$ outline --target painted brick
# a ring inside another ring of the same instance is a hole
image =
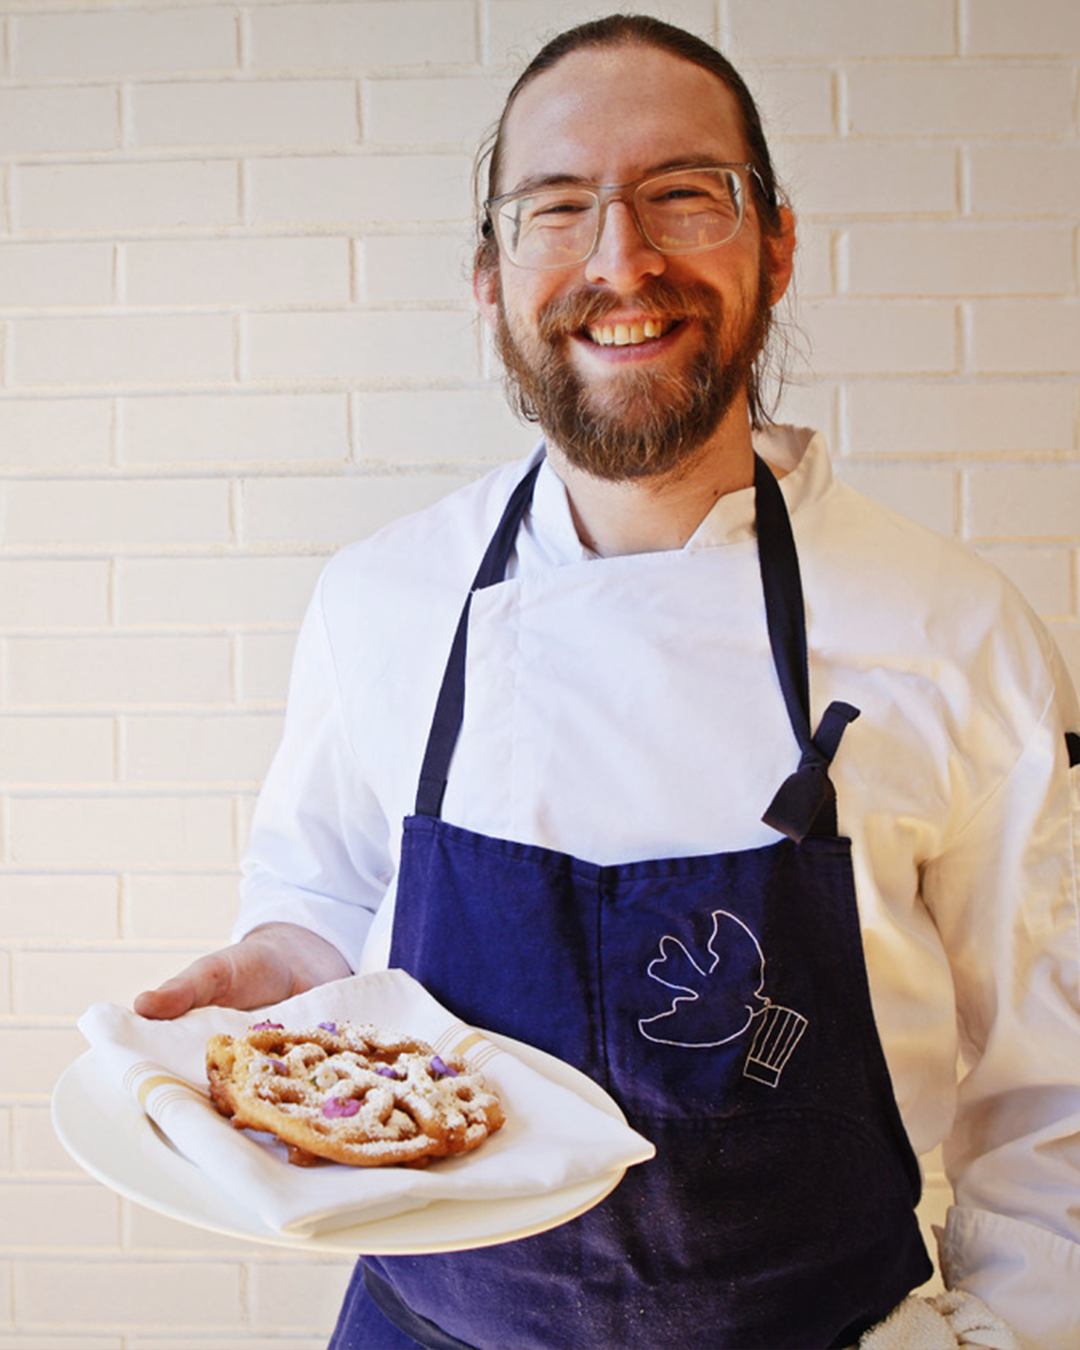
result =
[[[261,782],[280,735],[280,723],[276,715],[248,713],[243,715],[159,716],[136,716],[122,719],[124,749],[121,764],[121,778],[130,783],[172,782],[182,783]]]
[[[1071,131],[1074,122],[1072,72],[1064,65],[1015,65],[987,63],[962,65],[878,65],[851,69],[846,73],[850,129],[853,134],[877,136],[954,136],[1005,137],[1064,135]]]
[[[315,304],[348,301],[350,292],[350,262],[348,241],[340,239],[253,239],[134,242],[124,248],[127,282],[126,299],[131,305],[149,306],[302,303]]]
[[[1031,383],[921,383],[901,380],[853,384],[849,390],[850,444],[861,454],[917,454],[951,452],[967,454],[1025,453],[1073,448],[1076,392],[1067,384]]]
[[[230,536],[228,485],[225,481],[73,480],[9,483],[5,543],[20,545],[52,545],[61,550],[87,546],[125,547],[147,545],[228,543]]]
[[[1076,540],[1080,518],[1080,466],[1028,464],[969,469],[966,475],[967,520],[969,537],[978,540],[1046,540],[1056,538]]]
[[[253,1319],[258,1327],[310,1327],[328,1319],[332,1323],[340,1306],[351,1272],[345,1264],[321,1265],[278,1262],[260,1262],[252,1269],[252,1293]]]
[[[168,396],[123,399],[122,409],[120,459],[125,464],[165,465],[308,462],[342,463],[349,455],[348,403],[345,394],[241,394]]]
[[[783,423],[814,428],[823,432],[831,446],[838,446],[840,442],[837,427],[836,386],[825,379],[804,381],[794,378],[785,381],[775,412],[776,420]],[[768,397],[772,397],[771,385]]]
[[[22,1026],[13,1021],[0,1022],[0,1061],[4,1064],[6,1082],[19,1084],[19,1094],[49,1097],[60,1074],[86,1050],[86,1041],[75,1027]]]
[[[326,4],[314,12],[310,4],[289,4],[255,9],[250,15],[251,65],[254,70],[345,70],[350,72],[372,68],[472,62],[477,58],[472,5],[460,0],[373,0],[359,4]]]
[[[83,627],[103,625],[109,620],[109,565],[102,561],[63,561],[48,558],[40,560],[0,560],[0,628],[32,628]],[[18,509],[19,492],[15,491],[9,499],[13,509]],[[31,524],[28,520],[14,524]],[[9,488],[25,486],[13,484]]]
[[[136,85],[131,93],[135,145],[146,146],[235,146],[263,145],[277,147],[358,143],[356,86],[348,80],[231,81]]]
[[[12,1325],[13,1320],[12,1291],[12,1282],[13,1263],[8,1261],[0,1261],[0,1334],[3,1334],[2,1329],[4,1324]]]
[[[31,798],[13,799],[10,812],[11,860],[16,867],[96,868],[151,867],[221,867],[235,860],[231,799],[223,797],[152,797],[116,796],[109,797]]]
[[[137,636],[9,638],[7,702],[14,707],[70,706],[76,708],[141,705],[194,705],[231,702],[230,642],[224,637],[150,635]]]
[[[5,1015],[10,1014],[13,1008],[12,979],[11,967],[12,963],[12,955],[8,952],[0,951],[0,1011]]]
[[[346,223],[351,229],[368,222],[429,222],[467,219],[472,215],[470,157],[457,154],[426,156],[369,155],[291,158],[286,156],[254,161],[249,167],[249,211],[253,224],[288,222]]]
[[[238,640],[240,701],[281,706],[285,700],[296,639],[294,630],[286,633],[245,634]]]
[[[416,144],[452,144],[472,151],[498,119],[507,92],[505,79],[482,76],[444,78],[421,83],[414,79],[370,79],[363,83],[363,123],[365,140],[377,145]]]
[[[106,86],[81,88],[73,87],[0,89],[0,156],[19,156],[60,151],[65,153],[109,150],[117,147],[119,136],[119,105],[117,89]]]
[[[0,1172],[7,1173],[14,1171],[13,1118],[13,1109],[3,1107],[0,1111]]]
[[[27,319],[13,323],[12,353],[13,383],[17,386],[171,384],[232,379],[234,368],[232,321],[226,316],[178,315]]]
[[[944,373],[957,368],[957,318],[954,305],[919,302],[890,302],[828,301],[801,305],[799,312],[801,325],[809,340],[809,364],[813,371],[830,374],[903,373]]]
[[[1030,0],[1021,7],[1006,0],[968,0],[967,37],[966,50],[975,55],[1055,55],[1080,49],[1080,14],[1072,0]]]
[[[113,252],[107,243],[70,243],[52,242],[47,244],[37,243],[8,243],[0,246],[0,300],[4,309],[65,307],[110,304],[113,298]]]
[[[107,1001],[128,1007],[138,991],[155,986],[175,972],[179,960],[194,959],[195,951],[180,959],[174,951],[139,951],[126,946],[104,951],[70,949],[66,950],[16,951],[14,955],[14,1012],[16,1016],[79,1016],[94,1002]]]
[[[875,465],[862,462],[840,461],[837,466],[837,476],[857,489],[908,518],[945,536],[953,536],[958,523],[956,505],[957,495],[956,476],[951,470],[922,465],[916,466]]]
[[[132,624],[295,624],[303,613],[322,562],[318,557],[293,556],[235,557],[186,560],[180,572],[174,560],[122,560],[118,565],[118,609],[121,622]]]
[[[116,877],[103,875],[70,876],[61,874],[25,875],[0,873],[0,930],[8,941],[68,941],[109,939],[118,936],[118,887]]]
[[[409,380],[474,378],[478,374],[474,315],[467,312],[343,312],[252,314],[246,316],[248,373],[251,379],[388,379]]]
[[[952,147],[851,141],[833,142],[804,142],[788,147],[789,161],[784,178],[798,215],[849,217],[853,215],[876,214],[904,215],[956,213],[959,197],[957,156]]]
[[[788,296],[798,297],[795,301],[797,311],[799,298],[831,296],[836,290],[836,279],[834,275],[834,231],[830,227],[801,219],[797,217],[796,226],[797,233],[796,268],[794,282]]]
[[[788,0],[730,0],[728,10],[731,29],[743,56],[835,59],[839,57],[910,57],[952,55],[955,50],[953,6],[950,0],[914,0],[900,8],[888,0],[835,0],[827,6],[792,5]]]
[[[1002,301],[972,304],[971,339],[972,363],[976,370],[995,372],[1080,372],[1080,305],[1075,301]]]
[[[128,1217],[129,1249],[135,1254],[161,1257],[177,1253],[195,1252],[205,1257],[214,1254],[250,1259],[266,1255],[265,1245],[195,1227],[134,1204]],[[158,1350],[167,1345],[176,1345],[179,1350],[190,1350],[203,1344],[207,1350],[212,1350],[210,1343],[191,1339],[176,1341],[163,1332],[151,1337],[137,1339],[139,1345]],[[214,1350],[220,1345],[223,1350],[232,1350],[255,1343],[247,1336],[230,1336],[214,1344]],[[286,1350],[279,1337],[272,1350]],[[314,1350],[325,1350],[326,1336]],[[325,1327],[328,1335],[334,1320],[332,1316]],[[287,1350],[294,1350],[295,1341],[290,1337]]]
[[[31,230],[75,231],[82,230],[118,232],[234,224],[239,220],[239,181],[237,165],[223,159],[146,163],[30,164],[14,169],[17,190],[14,212],[18,227]]]
[[[229,936],[239,901],[239,876],[231,870],[219,875],[132,874],[126,880],[125,936],[135,940],[146,939],[186,942],[201,940],[208,946],[224,945]]]
[[[49,1174],[85,1178],[85,1174],[60,1143],[52,1128],[48,1103],[36,1105],[16,1105],[11,1109],[13,1138],[12,1142],[14,1170],[21,1173]]]
[[[1074,612],[1071,559],[1067,551],[1057,548],[1027,548],[992,546],[980,550],[983,557],[997,567],[1015,584],[1035,610],[1045,618],[1055,615],[1069,615]],[[1080,521],[1080,494],[1074,497]]]
[[[0,470],[31,468],[34,472],[50,472],[103,466],[111,461],[113,403],[108,398],[17,399],[0,399]]]
[[[1077,217],[1080,213],[1080,148],[1074,144],[998,144],[973,146],[969,148],[971,208],[973,212],[1009,217]]]
[[[52,14],[26,14],[15,17],[14,73],[21,78],[123,76],[173,73],[188,70],[235,69],[237,62],[236,20],[227,8]]]
[[[140,1327],[148,1331],[160,1327],[230,1327],[243,1322],[240,1266],[216,1262],[167,1263],[155,1262],[59,1260],[47,1263],[20,1262],[15,1275],[16,1300],[26,1327]],[[59,1287],[65,1291],[62,1300],[56,1296]]]
[[[515,74],[534,55],[542,43],[569,26],[612,13],[612,6],[604,0],[577,0],[570,6],[563,0],[490,0],[481,16],[485,21],[485,60],[488,64],[512,66]],[[660,5],[652,0],[634,6],[635,12],[652,13],[708,39],[715,38],[715,6],[708,0],[668,0]]]
[[[850,291],[854,294],[942,296],[963,295],[1054,294],[1074,291],[1073,236],[1065,226],[956,226],[951,224],[899,225],[866,225],[854,225],[849,232]]]
[[[472,248],[470,240],[463,231],[453,234],[430,234],[399,236],[373,236],[364,241],[362,255],[362,292],[365,301],[377,303],[404,301],[466,301],[471,299]]]
[[[20,1252],[44,1248],[116,1248],[120,1239],[120,1200],[116,1194],[95,1183],[75,1184],[40,1181],[0,1181],[0,1247],[16,1247]]]
[[[362,393],[358,397],[358,432],[361,457],[366,459],[408,462],[417,460],[511,458],[526,454],[537,443],[540,434],[534,425],[524,425],[512,414],[499,387],[466,390]]]
[[[335,547],[366,536],[406,512],[423,508],[465,484],[474,474],[435,473],[420,475],[353,476],[346,478],[282,479],[258,478],[243,484],[244,541],[252,544],[276,542],[305,543]]]
[[[1080,688],[1080,623],[1052,623],[1050,627],[1051,634],[1060,651],[1074,686]]]
[[[24,784],[112,782],[115,778],[114,724],[110,717],[18,717],[9,715],[0,721],[0,784]]]
[[[834,77],[831,71],[819,65],[811,67],[763,66],[742,71],[753,93],[761,114],[771,148],[775,150],[774,141],[788,137],[827,136],[836,133]]]

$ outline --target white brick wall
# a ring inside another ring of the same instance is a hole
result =
[[[544,35],[609,7],[594,0],[109,0],[10,0],[0,8],[0,1063],[0,1347],[152,1350],[324,1345],[349,1263],[295,1256],[198,1232],[121,1200],[78,1171],[52,1137],[46,1108],[53,1081],[83,1046],[73,1020],[90,1000],[123,999],[227,934],[249,808],[278,732],[293,635],[317,570],[332,549],[529,447],[533,435],[505,411],[468,295],[470,157],[516,67]],[[1073,0],[824,0],[670,0],[655,9],[721,41],[759,90],[780,166],[801,219],[799,310],[808,356],[785,400],[787,415],[825,426],[848,479],[940,530],[968,539],[1009,574],[1049,620],[1080,679],[1080,283],[1079,9]]]

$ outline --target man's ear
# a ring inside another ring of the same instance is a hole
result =
[[[794,215],[788,207],[780,207],[781,229],[777,234],[765,237],[763,243],[766,254],[766,266],[770,279],[770,305],[776,305],[787,291],[793,275],[796,244],[796,229]]]
[[[497,325],[499,286],[499,276],[497,264],[489,266],[475,268],[473,278],[473,293],[478,307],[485,321],[493,331]]]

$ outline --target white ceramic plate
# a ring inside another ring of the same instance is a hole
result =
[[[617,1169],[592,1180],[534,1196],[484,1201],[437,1201],[421,1209],[308,1237],[282,1234],[220,1192],[200,1169],[177,1151],[133,1099],[108,1082],[96,1066],[93,1050],[72,1063],[57,1082],[52,1099],[52,1118],[57,1135],[69,1154],[93,1177],[120,1194],[148,1208],[194,1226],[246,1240],[322,1253],[396,1255],[452,1251],[491,1245],[537,1234],[575,1218],[603,1200],[621,1180],[626,1169]],[[485,1036],[520,1058],[524,1063],[619,1119],[625,1119],[616,1103],[588,1077],[556,1058],[509,1038],[485,1031]]]

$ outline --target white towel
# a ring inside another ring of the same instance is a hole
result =
[[[908,1297],[883,1321],[865,1333],[860,1340],[858,1350],[955,1350],[959,1347],[978,1347],[982,1350],[1021,1350],[1020,1342],[1006,1324],[977,1296],[961,1291],[950,1291],[928,1299],[915,1296]]]

